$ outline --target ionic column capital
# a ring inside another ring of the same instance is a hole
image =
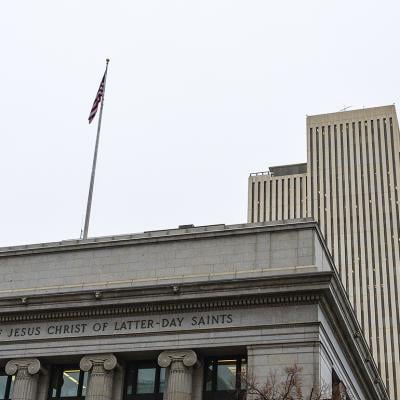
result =
[[[164,400],[192,400],[193,367],[197,364],[198,360],[196,353],[192,350],[174,350],[172,351],[165,351],[160,354],[158,358],[158,363],[160,367],[169,368],[168,378],[164,395]]]
[[[197,364],[198,360],[196,353],[192,350],[174,350],[172,351],[165,351],[161,353],[158,357],[158,363],[160,367],[166,368],[170,366],[174,362],[182,362],[184,366],[188,367],[192,367]]]
[[[28,358],[24,359],[18,359],[10,360],[6,365],[5,370],[7,374],[15,376],[14,384],[12,389],[11,398],[15,400],[36,400],[37,396],[39,376],[39,372],[44,371],[39,360],[35,358]]]
[[[20,370],[26,371],[30,375],[34,375],[38,373],[43,369],[39,360],[35,358],[28,358],[26,359],[17,359],[11,360],[6,364],[5,371],[9,375],[13,375],[17,374]]]
[[[114,354],[97,354],[95,355],[88,355],[83,357],[80,362],[80,369],[87,372],[93,369],[103,369],[104,372],[113,370],[117,365],[117,359]]]
[[[86,396],[86,400],[112,400],[112,393],[114,374],[114,370],[117,366],[117,358],[112,354],[96,354],[94,355],[88,355],[83,357],[80,362],[80,369],[86,372],[89,372],[89,376]]]

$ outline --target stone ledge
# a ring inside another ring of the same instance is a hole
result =
[[[321,238],[322,238],[317,222],[310,218],[304,218],[295,220],[255,223],[248,223],[233,225],[216,225],[196,227],[189,229],[174,229],[133,234],[91,238],[84,240],[77,239],[54,242],[34,244],[20,246],[0,247],[0,257],[5,257],[70,251],[112,247],[121,246],[129,246],[141,244],[167,242],[179,240],[189,240],[193,239],[223,237],[263,232],[269,232],[287,230],[294,230],[313,229],[317,231]]]
[[[248,298],[249,294],[257,292],[257,296],[265,296],[270,299],[288,296],[295,292],[299,296],[308,295],[328,289],[334,276],[334,272],[317,272],[312,273],[259,278],[251,278],[232,280],[200,282],[175,285],[152,286],[141,288],[117,289],[111,289],[99,292],[90,291],[85,293],[79,292],[56,295],[52,294],[27,297],[22,305],[21,297],[16,297],[0,300],[0,321],[33,320],[44,318],[48,315],[61,316],[52,318],[64,318],[70,315],[74,317],[95,315],[103,315],[108,312],[118,315],[114,310],[124,310],[128,309],[127,313],[145,312],[151,308],[162,311],[182,309],[182,304],[196,304],[223,301],[227,299]],[[269,300],[269,304],[273,304],[273,300]]]
[[[261,296],[259,295],[244,297],[228,297],[224,299],[187,302],[143,304],[131,306],[115,307],[108,307],[92,309],[57,311],[52,311],[26,314],[0,315],[0,322],[4,323],[13,322],[36,321],[98,317],[107,316],[115,316],[145,314],[158,312],[168,313],[212,310],[250,307],[266,305],[273,305],[300,304],[315,303],[321,301],[321,295],[316,293],[311,294],[296,294]]]

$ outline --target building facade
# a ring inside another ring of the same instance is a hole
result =
[[[254,222],[296,218],[309,216],[317,220],[363,330],[383,378],[391,394],[391,398],[396,399],[400,397],[399,304],[400,277],[398,272],[400,255],[399,240],[399,202],[400,162],[399,127],[394,105],[359,110],[312,116],[307,117],[307,161],[301,175],[296,174],[296,166],[287,166],[270,169],[269,173],[251,174],[249,181],[249,197],[248,220]]]
[[[249,185],[248,218],[249,223],[269,221],[277,221],[301,218],[306,218],[308,214],[307,211],[307,163],[299,164],[275,167],[270,167],[269,171],[254,173],[250,174]]]
[[[251,381],[263,386],[271,375],[283,380],[287,375],[286,368],[294,366],[301,371],[303,396],[323,390],[323,399],[388,400],[388,395],[340,280],[316,222],[307,219],[296,222],[205,226],[129,235],[4,248],[0,249],[0,399],[27,400],[214,400],[243,399]]]

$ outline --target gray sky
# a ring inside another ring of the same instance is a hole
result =
[[[306,161],[305,115],[337,111],[345,106],[363,107],[398,103],[400,86],[399,29],[400,1],[340,0],[240,0],[135,0],[93,1],[16,0],[2,2],[0,10],[1,61],[0,120],[0,163],[1,185],[0,216],[0,246],[67,239],[79,237],[85,210],[97,121],[88,126],[87,118],[104,70],[106,56],[111,58],[108,78],[91,223],[89,236],[107,235],[175,227],[181,224],[237,223],[246,221],[247,177],[250,172],[266,170],[268,166]]]

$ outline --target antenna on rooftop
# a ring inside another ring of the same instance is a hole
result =
[[[345,106],[341,109],[338,111],[342,112],[347,110],[351,108],[353,106],[349,105],[351,106]]]

